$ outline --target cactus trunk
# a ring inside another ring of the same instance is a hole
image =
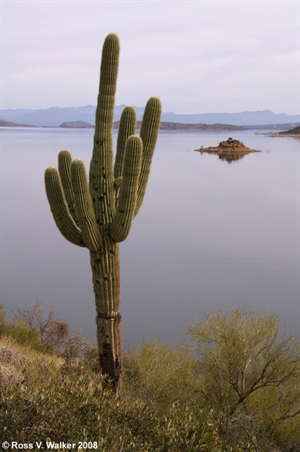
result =
[[[119,312],[120,304],[120,275],[119,252],[119,244],[113,241],[108,237],[103,243],[101,250],[90,253],[93,278],[93,284],[95,296],[96,309],[97,339],[98,343],[100,364],[103,374],[107,375],[109,382],[114,390],[119,394],[121,390],[122,358],[121,333],[121,316]]]
[[[106,39],[103,46],[98,100],[96,114],[93,155],[91,160],[88,184],[84,163],[78,159],[72,160],[71,154],[66,150],[60,151],[58,171],[52,167],[47,168],[45,174],[45,183],[47,196],[54,219],[59,230],[66,239],[77,246],[87,247],[90,251],[97,317],[96,318],[100,365],[103,373],[107,376],[113,390],[120,394],[122,382],[122,358],[121,335],[120,294],[119,242],[125,240],[129,233],[133,219],[140,209],[145,193],[160,123],[161,109],[160,99],[154,97],[150,98],[146,106],[142,122],[140,137],[135,135],[136,123],[136,116],[134,108],[130,106],[125,107],[120,120],[116,156],[114,161],[112,145],[112,135],[115,97],[119,56],[119,40],[116,34],[109,34]]]

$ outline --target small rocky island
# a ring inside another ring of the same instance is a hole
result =
[[[202,153],[217,154],[221,160],[225,160],[229,162],[243,158],[247,154],[255,152],[260,152],[259,150],[255,150],[247,148],[243,143],[230,137],[229,136],[228,140],[220,142],[217,147],[210,147],[204,148],[204,147],[194,150]]]

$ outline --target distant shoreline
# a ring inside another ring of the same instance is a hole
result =
[[[161,122],[160,130],[177,131],[191,131],[196,130],[203,131],[207,131],[211,130],[216,131],[233,131],[248,130],[248,128],[243,126],[236,126],[228,124],[194,124],[175,123],[169,122]],[[27,124],[19,124],[4,120],[0,120],[0,127],[4,127],[33,128],[47,128],[70,129],[94,129],[95,127],[91,124],[85,123],[81,121],[76,121],[66,122],[58,126],[39,126]],[[114,122],[113,128],[118,130],[119,126],[119,121]],[[137,129],[140,129],[142,121],[137,121]]]
[[[160,130],[165,131],[212,131],[216,132],[229,131],[235,132],[235,131],[258,130],[266,129],[274,127],[274,125],[268,125],[263,126],[259,125],[243,126],[219,123],[211,124],[199,123],[195,124],[191,123],[180,123],[161,121]],[[35,128],[74,129],[78,130],[87,129],[94,129],[95,125],[82,121],[70,121],[60,124],[59,126],[47,125],[19,124],[14,122],[0,119],[0,127],[23,128]],[[284,136],[299,137],[300,134],[296,133],[288,133],[288,129],[286,129],[287,124],[281,124],[282,128],[278,125],[276,126],[280,129],[285,132],[256,132],[259,134],[272,137],[280,137]],[[115,121],[113,127],[114,130],[118,130],[120,121]],[[140,130],[142,121],[137,121],[137,130]]]
[[[296,134],[298,133],[290,133],[292,134],[288,133],[264,133],[263,135],[270,137],[289,137],[300,138],[300,133]]]

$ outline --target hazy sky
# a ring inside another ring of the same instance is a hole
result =
[[[159,95],[163,104],[163,110],[179,113],[234,112],[271,109],[274,113],[299,114],[299,15],[300,5],[298,0],[268,1],[259,0],[213,1],[125,1],[25,1],[1,0],[1,68],[1,109],[30,109],[79,106],[96,103],[101,50],[104,38],[110,32],[117,32],[121,41],[121,53],[116,104],[131,104],[142,107],[151,95]]]

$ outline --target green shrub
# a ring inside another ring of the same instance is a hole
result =
[[[140,349],[134,350],[127,353],[124,358],[124,391],[128,390],[131,396],[141,400],[152,408],[160,409],[162,412],[172,404],[176,402],[193,404],[193,400],[197,399],[199,380],[195,372],[195,359],[188,354],[170,347],[170,346],[161,344],[158,340],[151,343],[146,342],[141,345]]]
[[[215,314],[209,313],[199,322],[188,328],[191,339],[193,352],[199,361],[198,369],[203,381],[202,393],[207,406],[213,409],[215,420],[219,422],[220,432],[225,440],[232,445],[241,440],[248,441],[256,447],[267,451],[269,443],[279,444],[285,450],[290,450],[288,444],[290,439],[294,445],[299,443],[300,437],[294,428],[300,417],[300,389],[299,385],[300,367],[299,341],[297,337],[286,334],[280,324],[276,314],[269,315],[264,312],[255,313],[250,310],[234,309],[226,315],[219,310]]]

